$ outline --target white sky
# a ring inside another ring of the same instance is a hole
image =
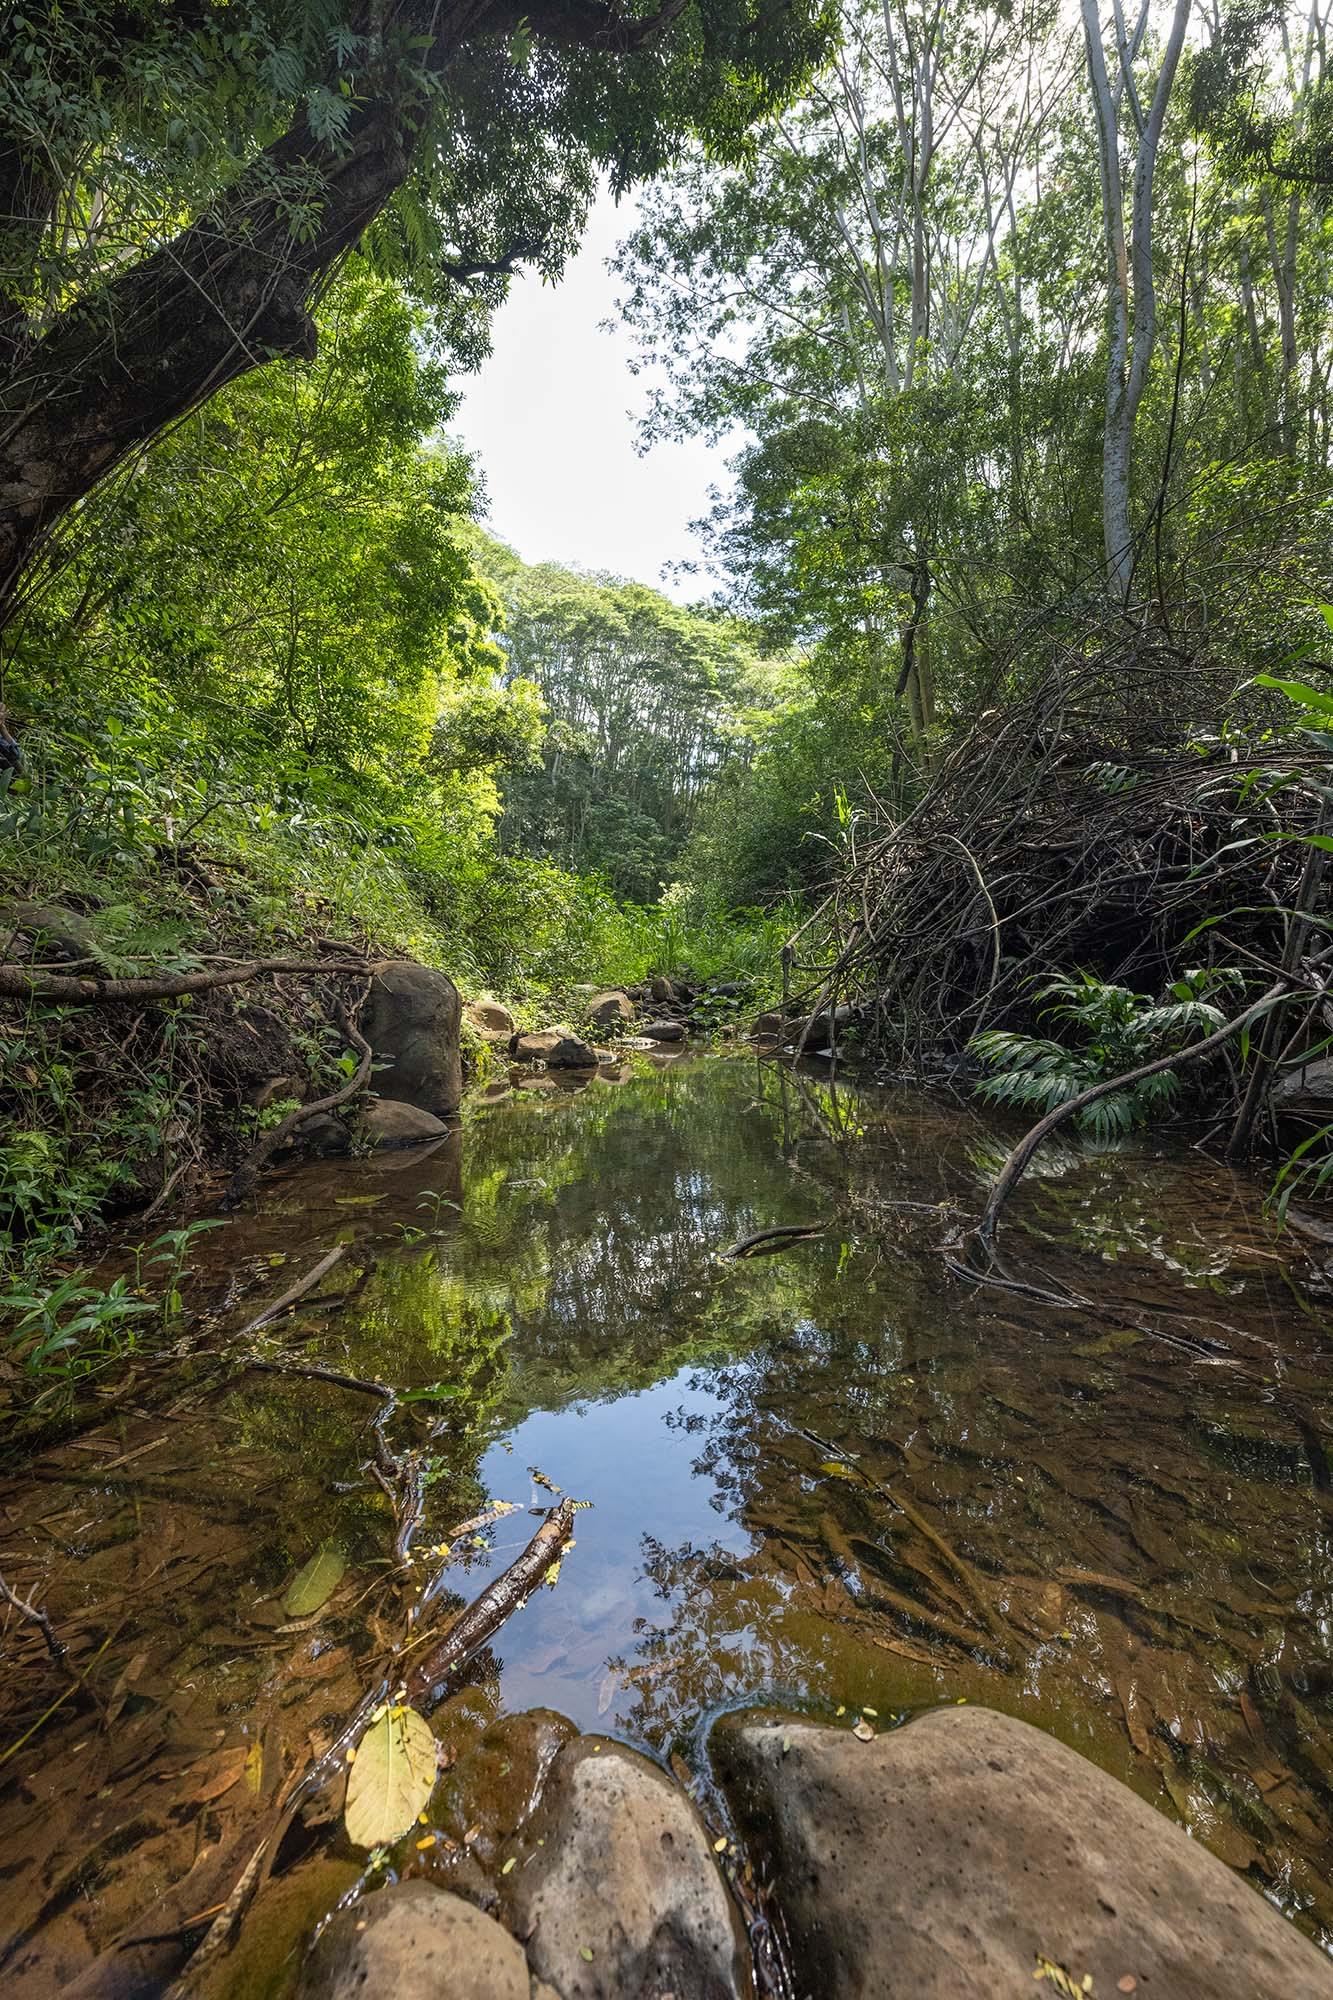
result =
[[[635,222],[632,200],[619,208],[603,193],[592,212],[582,247],[557,287],[544,286],[535,275],[518,275],[493,325],[493,350],[449,428],[478,457],[489,497],[488,528],[529,562],[555,560],[587,569],[608,571],[661,588],[685,602],[708,594],[705,577],[672,582],[662,576],[663,565],[700,554],[688,523],[709,511],[708,487],[726,482],[725,453],[698,440],[658,445],[644,458],[636,453],[636,419],[647,399],[647,383],[629,373],[631,342],[627,333],[601,331],[601,322],[613,316],[616,285],[604,262]]]

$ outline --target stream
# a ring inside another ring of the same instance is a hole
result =
[[[325,1285],[246,1345],[271,1363],[316,1364],[423,1393],[399,1413],[427,1466],[422,1552],[497,1499],[523,1509],[451,1545],[448,1587],[465,1601],[515,1559],[556,1487],[589,1505],[555,1579],[506,1624],[432,1718],[450,1761],[429,1835],[394,1856],[399,1872],[449,1873],[485,1854],[486,1788],[464,1751],[490,1717],[543,1706],[703,1773],[706,1727],[722,1708],[770,1697],[825,1718],[866,1711],[882,1726],[932,1703],[985,1702],[1050,1730],[1181,1821],[1326,1947],[1333,1946],[1333,1476],[1333,1323],[1291,1280],[1302,1250],[1265,1218],[1257,1185],[1188,1152],[1046,1150],[1005,1223],[1005,1259],[1015,1276],[1095,1303],[1071,1308],[950,1279],[938,1250],[956,1217],[973,1213],[1014,1128],[951,1098],[842,1083],[740,1056],[637,1057],[577,1088],[543,1075],[473,1094],[460,1131],[435,1148],[274,1173],[245,1214],[198,1240],[186,1303],[209,1334],[165,1398],[154,1370],[104,1420],[4,1479],[1,1572],[48,1609],[101,1713],[51,1673],[35,1630],[7,1618],[0,1703],[0,1973],[15,1996],[92,1991],[119,1938],[338,1734],[391,1640],[400,1593],[389,1504],[367,1471],[367,1400],[330,1383],[242,1369],[228,1337],[339,1240],[348,1251]],[[265,1942],[219,1992],[285,1993],[312,1923],[361,1877],[332,1799],[274,1864]],[[323,1547],[346,1564],[327,1603],[300,1619],[282,1608],[294,1575]],[[751,1231],[812,1222],[825,1232],[767,1255],[719,1259]]]

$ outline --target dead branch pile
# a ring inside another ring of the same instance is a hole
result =
[[[1157,995],[1189,968],[1221,963],[1270,977],[1280,965],[1307,851],[1289,836],[1315,830],[1321,805],[1313,784],[1327,772],[1314,747],[1268,744],[1253,756],[1219,744],[1204,750],[1187,745],[1184,714],[1174,742],[1160,721],[1151,732],[1132,732],[1106,710],[1106,673],[1102,664],[1053,678],[1009,712],[984,714],[931,778],[915,806],[895,820],[885,810],[859,838],[840,877],[789,948],[795,979],[814,1009],[847,1000],[861,1007],[875,1052],[922,1070],[961,1051],[982,1028],[1032,1026],[1035,982],[1057,970],[1079,969]],[[1310,779],[1278,788],[1263,775],[1272,770]]]

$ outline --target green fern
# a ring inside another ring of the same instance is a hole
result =
[[[1191,972],[1172,988],[1173,1000],[1162,1002],[1081,971],[1057,976],[1038,989],[1035,998],[1057,1003],[1043,1009],[1041,1017],[1069,1024],[1071,1043],[1003,1030],[988,1030],[974,1037],[969,1048],[994,1072],[977,1085],[978,1094],[996,1106],[1045,1114],[1107,1079],[1128,1072],[1159,1055],[1221,1025],[1224,1015],[1201,995],[1211,975]],[[1099,1144],[1109,1143],[1169,1112],[1180,1088],[1174,1072],[1166,1071],[1109,1094],[1074,1115],[1074,1127]]]

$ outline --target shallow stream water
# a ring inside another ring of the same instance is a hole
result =
[[[201,1240],[188,1302],[210,1333],[166,1397],[158,1366],[105,1419],[3,1482],[0,1574],[49,1608],[102,1712],[49,1671],[33,1629],[8,1620],[0,1717],[0,1976],[15,1995],[102,1990],[114,1945],[351,1715],[392,1632],[402,1593],[389,1506],[369,1472],[366,1398],[301,1376],[238,1371],[245,1354],[433,1391],[396,1417],[429,1471],[422,1551],[496,1498],[525,1509],[454,1547],[450,1586],[465,1600],[516,1557],[555,1487],[590,1503],[560,1569],[486,1649],[436,1725],[465,1734],[500,1712],[547,1706],[701,1772],[707,1725],[721,1708],[763,1698],[881,1726],[933,1702],[984,1701],[1053,1731],[1178,1818],[1327,1946],[1333,1941],[1333,1477],[1333,1326],[1291,1279],[1300,1254],[1265,1221],[1256,1187],[1189,1153],[1048,1151],[1015,1207],[1004,1238],[1009,1272],[1081,1307],[960,1284],[939,1247],[977,1199],[1007,1140],[995,1123],[946,1098],[839,1085],[740,1057],[642,1059],[574,1090],[541,1077],[474,1098],[460,1132],[432,1151],[285,1172],[265,1182],[250,1212]],[[275,1872],[301,1884],[286,1925],[294,1942],[359,1872],[330,1809]],[[338,1240],[348,1251],[323,1290],[238,1350],[233,1332]],[[343,1581],[310,1621],[284,1615],[283,1590],[322,1544],[347,1558]],[[780,1223],[822,1223],[824,1234],[763,1257],[719,1259],[738,1238]],[[280,1993],[296,1960],[270,1951],[243,1991]],[[445,1870],[464,1843],[444,1839],[398,1865]]]

